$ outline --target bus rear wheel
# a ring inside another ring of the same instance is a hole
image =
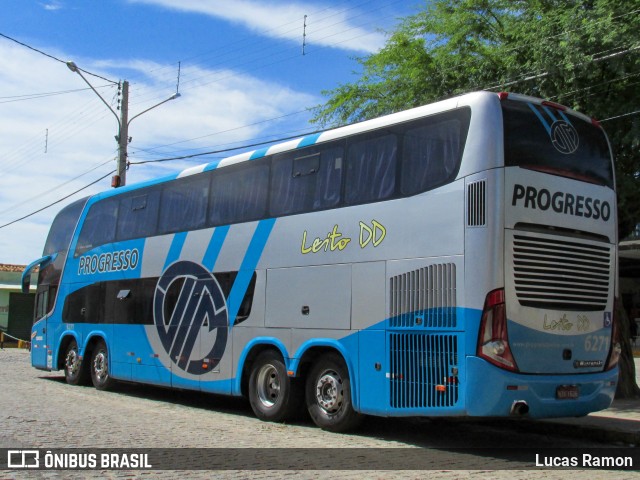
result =
[[[348,370],[342,358],[338,354],[330,353],[319,358],[311,370],[307,379],[306,390],[306,402],[309,413],[315,424],[325,430],[335,432],[344,432],[354,428],[362,421],[362,416],[353,409],[351,398],[350,380]]]
[[[109,360],[107,347],[104,341],[99,341],[93,348],[91,359],[91,376],[92,382],[95,388],[101,390],[105,390],[111,387],[114,381],[110,375],[109,370]]]
[[[65,351],[65,366],[64,364],[65,378],[66,382],[71,385],[87,385],[89,378],[87,364],[79,355],[78,346],[76,340],[72,339],[69,343]]]
[[[279,354],[270,350],[259,354],[253,363],[248,388],[250,404],[256,416],[262,420],[274,422],[281,422],[292,418],[300,411],[302,402],[302,392],[297,382],[287,375],[286,368]]]

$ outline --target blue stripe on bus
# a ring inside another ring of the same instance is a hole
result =
[[[264,157],[266,154],[269,147],[265,147],[265,148],[260,149],[253,152],[250,157],[249,160],[253,160]]]
[[[204,267],[211,271],[213,271],[216,261],[220,252],[229,230],[230,226],[220,226],[215,229],[204,256],[202,263]]]
[[[569,119],[565,114],[563,111],[561,111],[559,112],[564,121],[571,125],[571,123]]]
[[[312,145],[314,145],[317,141],[321,133],[317,133],[315,134],[309,135],[303,138],[298,145],[297,148],[300,148]]]
[[[205,172],[215,170],[218,166],[221,161],[222,160],[217,160],[215,161],[210,163],[206,165],[203,171]]]
[[[557,119],[551,109],[545,106],[542,107],[542,108],[553,121],[553,122],[557,121]]]
[[[531,103],[526,103],[535,114],[543,125],[546,130],[548,134],[551,134],[551,130],[550,126],[546,120],[540,113]]]
[[[167,269],[170,265],[179,259],[182,249],[186,240],[187,234],[189,232],[179,232],[181,233],[176,233],[172,241],[164,266],[163,271]]]
[[[237,276],[227,299],[227,303],[230,327],[231,328],[234,322],[252,277],[256,269],[276,220],[277,219],[268,219],[259,221],[239,270]]]

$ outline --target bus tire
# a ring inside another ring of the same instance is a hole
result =
[[[105,342],[101,340],[94,347],[92,351],[90,369],[92,382],[95,388],[99,390],[106,390],[112,386],[114,381],[109,372],[109,361],[108,350]]]
[[[302,409],[302,390],[296,381],[287,375],[286,368],[280,355],[274,351],[269,350],[259,354],[253,363],[248,385],[249,401],[256,416],[262,420],[274,422],[281,422],[292,418]]]
[[[324,355],[318,359],[312,368],[307,378],[306,389],[306,401],[309,414],[316,425],[325,430],[335,432],[343,432],[353,429],[361,422],[363,417],[354,410],[352,405],[349,372],[343,360],[338,354],[330,353]]]
[[[64,366],[65,378],[66,382],[71,385],[84,385],[88,384],[89,376],[88,364],[79,356],[78,347],[76,340],[72,339],[67,346],[64,355],[65,362]]]

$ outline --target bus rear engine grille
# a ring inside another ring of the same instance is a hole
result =
[[[392,408],[406,408],[451,407],[456,405],[459,393],[457,339],[456,335],[435,335],[419,333],[392,333],[390,337],[390,404]]]
[[[515,290],[520,304],[528,307],[574,310],[597,311],[606,309],[610,288],[611,260],[611,250],[610,246],[587,244],[562,240],[514,235],[513,246],[513,258]]]
[[[455,328],[457,323],[456,304],[456,268],[454,263],[432,265],[395,276],[390,278],[390,327]]]

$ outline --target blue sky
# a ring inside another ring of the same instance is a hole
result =
[[[130,81],[129,118],[175,94],[178,82],[181,96],[136,118],[130,125],[129,157],[132,162],[199,153],[300,134],[318,128],[310,124],[308,109],[326,100],[320,92],[354,80],[359,67],[355,59],[378,50],[400,18],[416,12],[422,2],[415,0],[323,1],[255,0],[59,0],[21,1],[1,0],[0,33],[64,61],[72,60],[81,68],[113,81]],[[74,72],[61,63],[0,36],[0,58],[4,59],[0,75],[0,226],[13,221],[76,191],[115,169],[117,118]],[[111,188],[109,177],[42,212],[0,230],[0,263],[25,264],[40,256],[50,221],[63,206],[77,198]],[[183,161],[132,166],[128,173],[127,184],[144,181],[218,158],[212,156]],[[100,78],[84,75],[113,109],[117,109],[117,86]],[[302,55],[303,23],[306,14],[305,55]]]

